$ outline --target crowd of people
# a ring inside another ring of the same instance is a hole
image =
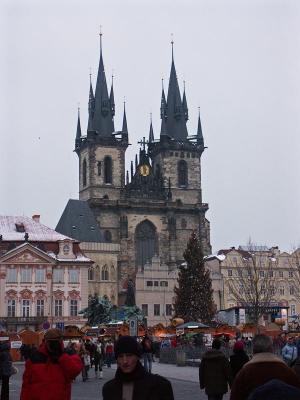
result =
[[[200,388],[204,389],[209,400],[222,400],[223,396],[230,389],[230,400],[300,400],[300,353],[297,352],[297,348],[293,338],[289,338],[286,343],[282,343],[281,350],[281,356],[274,354],[273,338],[262,334],[258,334],[253,339],[251,346],[252,350],[251,359],[245,350],[245,341],[241,339],[236,340],[233,346],[233,354],[228,358],[222,350],[222,341],[216,338],[212,343],[212,348],[205,353],[202,358],[199,369],[199,376]]]
[[[103,400],[174,400],[172,384],[164,377],[152,374],[152,364],[154,360],[155,347],[151,337],[147,333],[140,340],[129,336],[122,336],[115,343],[110,339],[104,341],[101,337],[95,341],[87,339],[76,342],[71,341],[64,346],[62,331],[50,328],[45,334],[43,342],[39,347],[22,348],[21,351],[26,361],[20,400],[71,400],[71,383],[81,374],[83,383],[90,378],[103,379],[103,365],[109,368],[115,360],[117,367],[115,377],[103,385]],[[200,389],[204,390],[209,400],[222,400],[225,393],[230,390],[230,400],[300,400],[300,338],[286,338],[278,337],[273,340],[268,336],[259,333],[252,340],[247,338],[234,338],[229,341],[222,338],[215,338],[211,346],[202,355],[199,370]],[[0,372],[2,383],[0,400],[9,400],[9,378],[15,371],[11,360],[9,341],[0,343]],[[168,339],[167,347],[179,346],[174,339]],[[228,345],[233,350],[228,357]],[[277,352],[280,347],[280,356]]]

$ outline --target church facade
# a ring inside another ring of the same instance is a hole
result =
[[[79,114],[75,142],[75,151],[78,155],[79,167],[79,199],[86,202],[96,218],[103,242],[119,244],[118,263],[117,267],[118,303],[123,304],[126,292],[127,282],[130,278],[135,282],[137,270],[142,272],[145,265],[151,265],[153,259],[171,272],[175,270],[183,261],[183,254],[192,231],[196,231],[200,237],[205,256],[211,253],[209,221],[205,217],[209,205],[203,202],[201,187],[201,155],[205,149],[199,113],[197,133],[188,135],[187,122],[189,118],[185,90],[181,96],[177,78],[172,45],[172,55],[170,76],[167,96],[162,88],[160,113],[161,129],[159,137],[155,139],[151,120],[148,139],[141,138],[139,154],[131,163],[129,172],[125,170],[125,155],[129,142],[126,111],[124,105],[123,124],[122,129],[118,131],[114,127],[115,106],[113,85],[108,90],[101,44],[99,65],[95,91],[90,81],[88,126],[86,133],[82,133]]]

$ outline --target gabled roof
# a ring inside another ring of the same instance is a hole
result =
[[[31,252],[35,254],[38,258],[44,259],[44,261],[49,262],[55,262],[56,257],[54,253],[50,254],[49,254],[33,245],[27,242],[25,242],[13,249],[8,251],[0,257],[1,262],[3,262],[15,257],[18,254],[23,254],[26,250]]]
[[[64,234],[77,240],[81,242],[103,242],[101,233],[99,228],[95,217],[86,201],[70,199],[69,200],[58,223],[56,227],[56,231]]]
[[[42,242],[40,241],[48,242],[61,240],[70,239],[64,235],[59,233],[52,229],[40,223],[35,221],[31,218],[24,216],[0,216],[0,235],[2,235],[2,241],[24,241],[25,233],[28,233],[28,239],[30,242],[37,241]],[[17,230],[17,226],[23,226],[24,230],[22,232]]]

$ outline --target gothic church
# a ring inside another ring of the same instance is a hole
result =
[[[151,121],[148,140],[141,137],[139,154],[131,164],[130,172],[125,172],[125,153],[129,143],[126,114],[124,106],[123,124],[121,132],[116,130],[114,124],[115,106],[113,84],[109,92],[107,85],[101,45],[99,66],[95,91],[90,81],[89,100],[89,115],[86,135],[82,134],[79,114],[74,148],[79,160],[79,200],[88,205],[95,218],[97,226],[93,227],[102,242],[119,244],[119,251],[117,257],[117,295],[119,304],[124,303],[124,288],[128,279],[135,280],[136,272],[143,269],[145,265],[152,263],[152,259],[159,260],[160,264],[168,267],[168,271],[174,271],[183,261],[183,253],[192,231],[198,232],[206,255],[211,253],[209,221],[204,217],[209,205],[202,202],[201,183],[201,155],[205,149],[199,113],[197,134],[189,136],[187,128],[188,110],[185,89],[181,96],[176,74],[172,45],[172,55],[170,76],[167,96],[162,88],[160,115],[161,121],[160,137],[155,139]],[[69,234],[65,221],[60,221],[56,230]],[[85,237],[78,238],[75,233],[75,238],[86,242]]]

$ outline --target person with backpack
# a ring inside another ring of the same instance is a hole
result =
[[[151,373],[152,367],[152,356],[154,351],[153,350],[153,343],[151,339],[148,335],[147,332],[141,343],[143,356],[143,363],[144,367],[147,372]]]

